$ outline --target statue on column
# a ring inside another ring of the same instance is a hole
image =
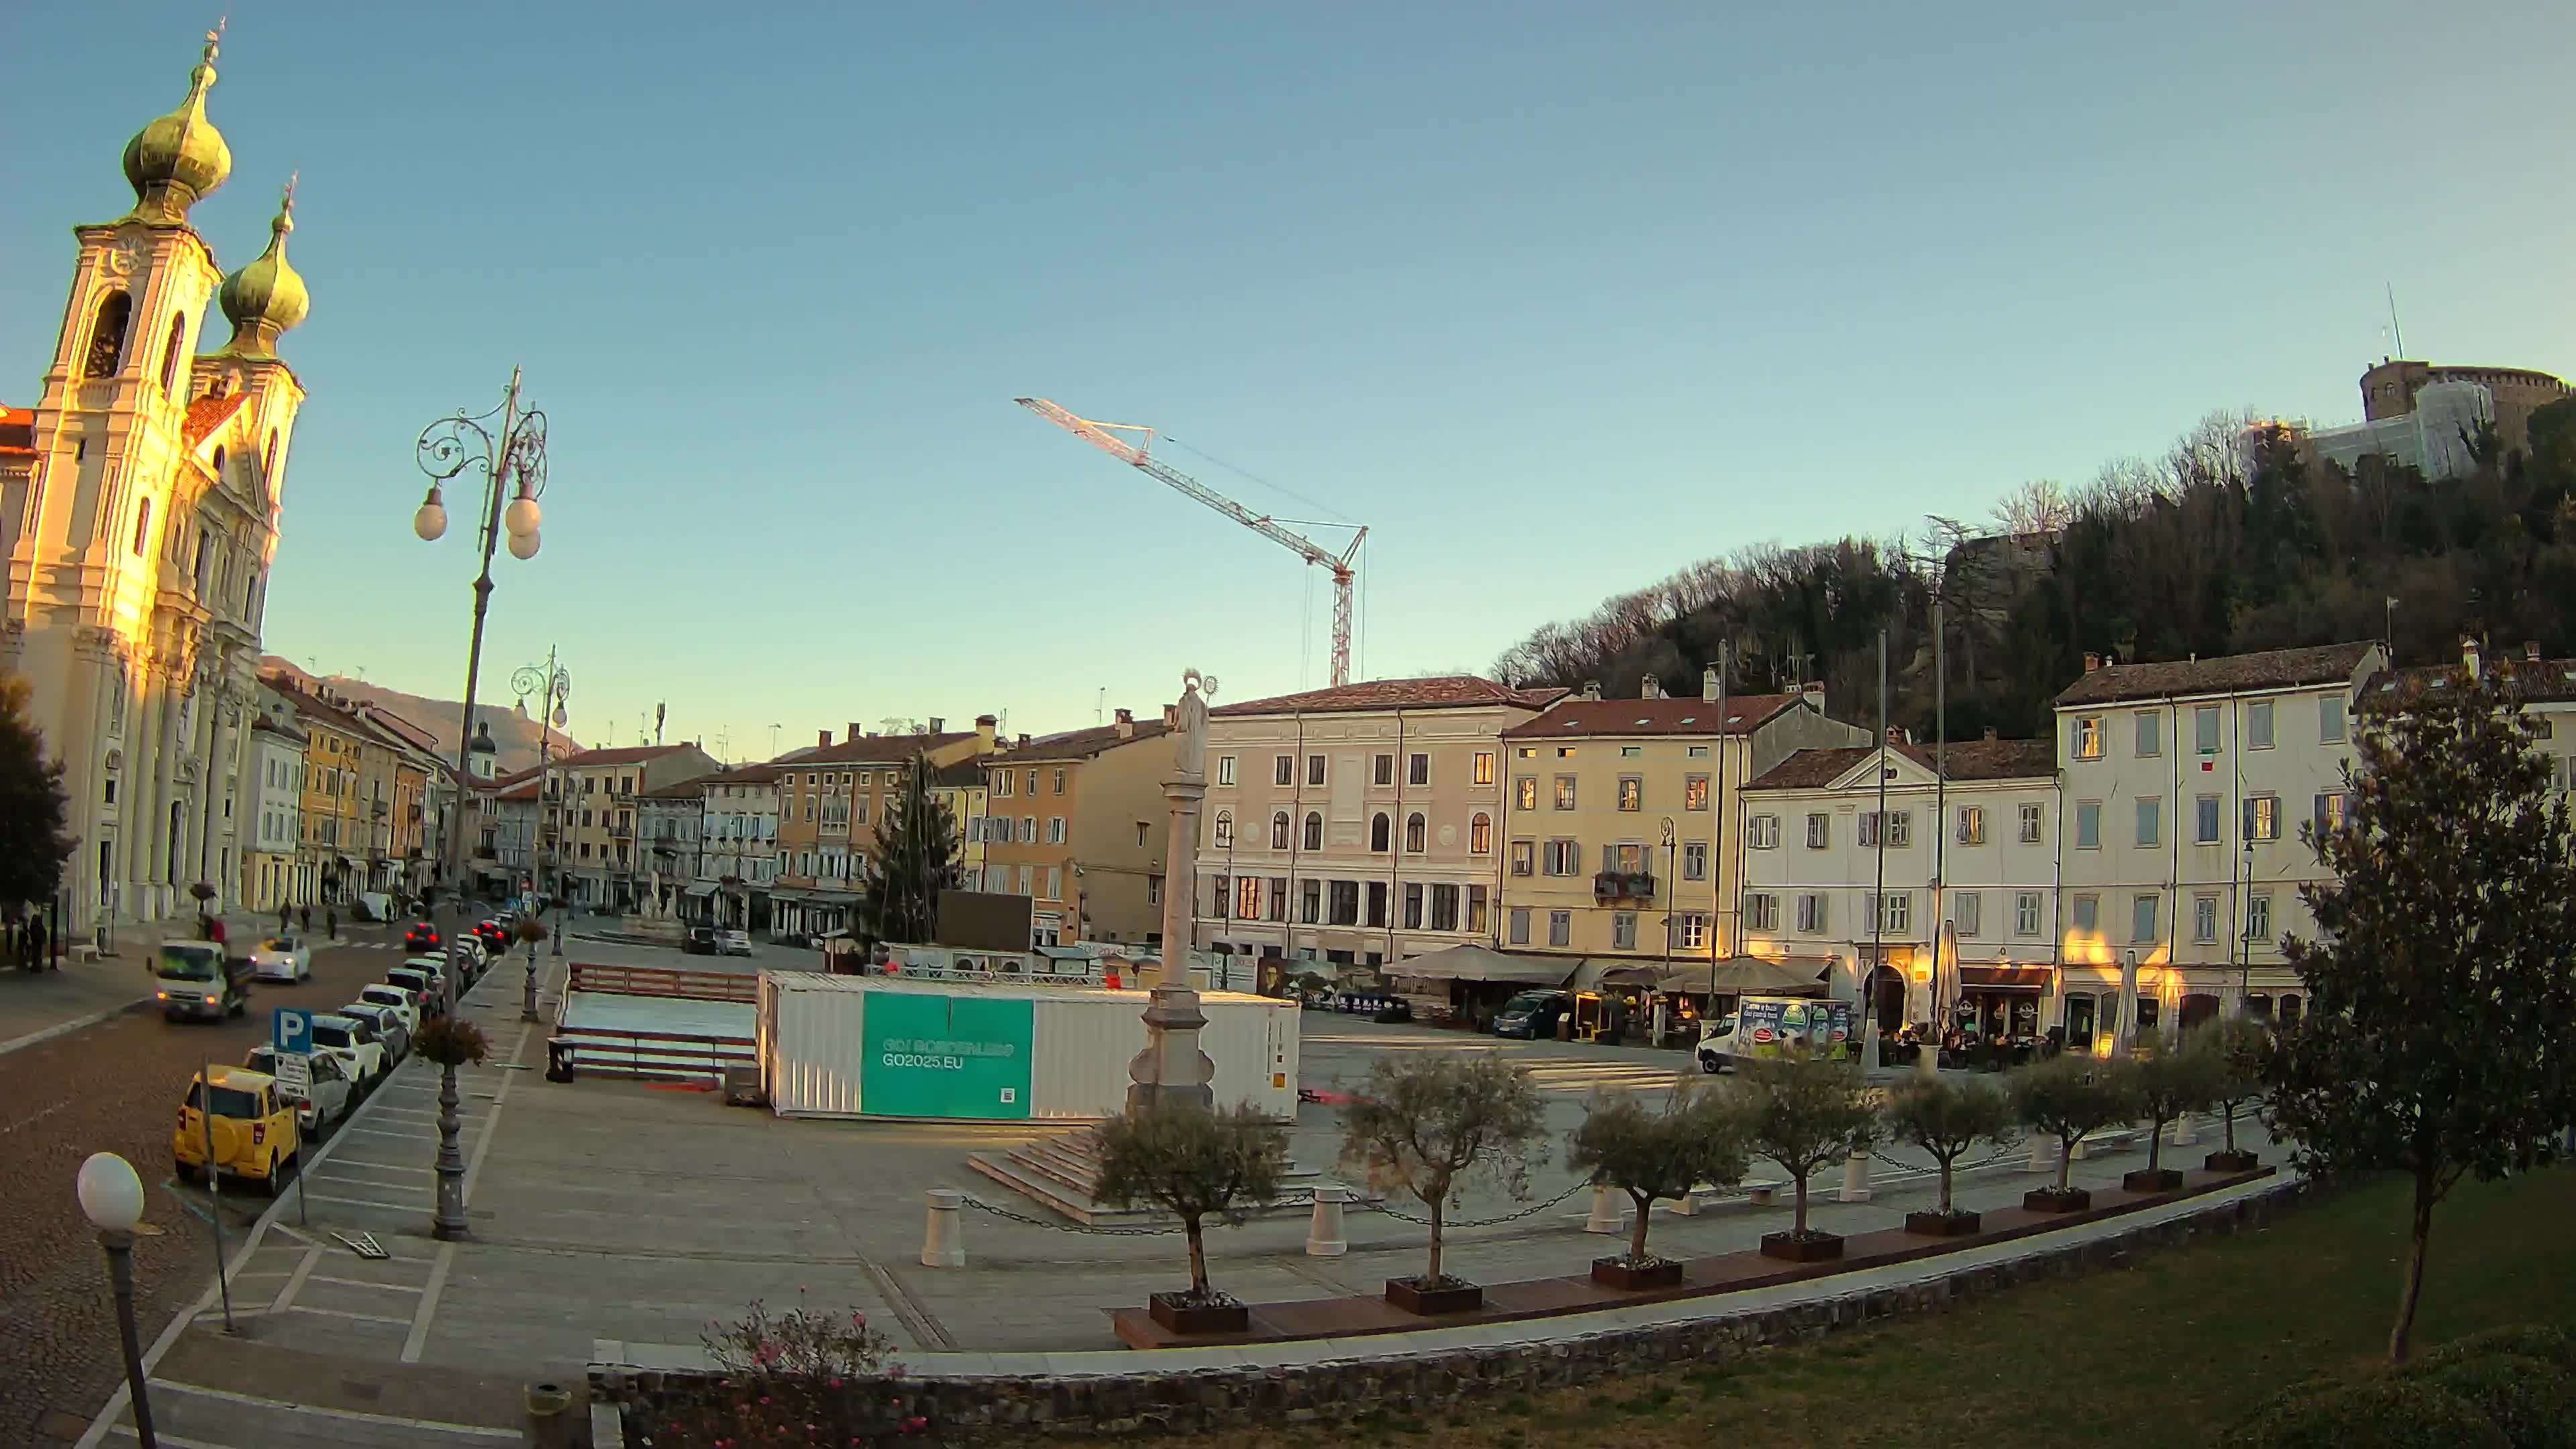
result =
[[[1174,711],[1174,775],[1164,783],[1171,814],[1166,860],[1161,960],[1143,1017],[1147,1032],[1147,1046],[1130,1063],[1129,1105],[1174,1104],[1212,1109],[1214,1064],[1199,1047],[1198,1036],[1207,1021],[1189,979],[1195,897],[1195,860],[1198,805],[1205,793],[1204,765],[1209,715],[1203,691],[1212,694],[1215,682],[1191,668],[1183,673],[1184,692]]]

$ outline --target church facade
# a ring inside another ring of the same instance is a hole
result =
[[[304,284],[285,259],[293,219],[291,184],[262,255],[228,277],[189,220],[189,209],[228,177],[230,150],[205,114],[217,47],[211,35],[181,107],[137,132],[122,157],[136,205],[118,220],[74,228],[77,252],[56,349],[33,408],[0,413],[0,554],[6,557],[5,616],[0,616],[0,667],[30,680],[34,718],[49,753],[63,761],[69,832],[80,842],[61,883],[64,928],[81,932],[195,914],[194,883],[214,886],[213,910],[239,906],[246,851],[258,847],[251,774],[262,611],[280,523],[285,471],[304,388],[275,346],[309,309]],[[202,351],[211,301],[231,327],[228,341]]]

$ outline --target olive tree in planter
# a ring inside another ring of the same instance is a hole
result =
[[[2025,1127],[2056,1139],[2060,1147],[2055,1185],[2025,1193],[2024,1209],[2036,1212],[2075,1212],[2090,1208],[2090,1191],[2071,1187],[2070,1177],[2074,1146],[2089,1133],[2134,1119],[2138,1112],[2131,1065],[2125,1061],[2099,1061],[2070,1052],[2023,1069],[2008,1088],[2016,1119]]]
[[[1594,1281],[1625,1290],[1678,1285],[1683,1264],[1650,1256],[1646,1245],[1653,1202],[1685,1198],[1702,1182],[1722,1188],[1740,1182],[1748,1164],[1744,1118],[1731,1098],[1684,1077],[1659,1109],[1650,1108],[1638,1095],[1596,1096],[1568,1140],[1568,1167],[1588,1174],[1592,1186],[1618,1188],[1631,1199],[1635,1215],[1627,1254],[1593,1260],[1590,1273]]]
[[[2238,1148],[2235,1131],[2237,1108],[2258,1098],[2276,1044],[2272,1032],[2259,1022],[2239,1017],[2213,1022],[2192,1033],[2185,1049],[2205,1053],[2211,1057],[2211,1103],[2222,1115],[2223,1151],[2207,1154],[2203,1166],[2210,1172],[2243,1173],[2260,1166],[2259,1156]]]
[[[438,1123],[440,1143],[436,1159],[436,1210],[432,1225],[434,1238],[450,1240],[468,1237],[463,1186],[466,1167],[459,1146],[460,1125],[457,1069],[468,1062],[484,1062],[490,1048],[479,1025],[451,1014],[434,1017],[423,1023],[413,1045],[415,1053],[441,1067]]]
[[[1203,1241],[1203,1221],[1211,1215],[1232,1227],[1274,1200],[1286,1163],[1286,1129],[1247,1104],[1212,1112],[1194,1107],[1147,1105],[1132,1107],[1097,1128],[1100,1167],[1094,1190],[1098,1200],[1119,1208],[1146,1201],[1177,1215],[1186,1235],[1192,1283],[1187,1293],[1155,1292],[1148,1298],[1151,1317],[1176,1333],[1239,1332],[1248,1326],[1248,1311],[1233,1297],[1211,1289]]]
[[[2182,1186],[2182,1172],[2161,1166],[2161,1150],[2167,1128],[2180,1117],[2208,1106],[2217,1087],[2213,1058],[2205,1052],[2192,1050],[2170,1036],[2152,1044],[2151,1051],[2136,1061],[2131,1070],[2140,1118],[2150,1123],[2148,1166],[2123,1175],[2122,1189],[2133,1192],[2168,1192]]]
[[[213,900],[217,894],[216,888],[209,882],[199,881],[189,886],[189,894],[198,904],[198,928],[200,939],[213,940],[215,936],[212,917],[207,910],[207,904]]]
[[[1795,1207],[1792,1230],[1762,1235],[1759,1250],[1767,1256],[1803,1263],[1841,1258],[1844,1240],[1838,1235],[1808,1229],[1809,1179],[1819,1167],[1872,1147],[1879,1135],[1878,1114],[1860,1095],[1858,1073],[1843,1064],[1800,1055],[1741,1062],[1737,1090],[1753,1155],[1776,1164],[1793,1179]]]
[[[1954,1171],[1958,1160],[1982,1144],[2009,1145],[2018,1132],[2012,1106],[2002,1091],[1984,1081],[1937,1079],[1901,1091],[1886,1109],[1886,1124],[1893,1137],[1923,1149],[1939,1166],[1939,1202],[1932,1212],[1908,1212],[1905,1219],[1906,1232],[1934,1236],[1964,1236],[1980,1231],[1981,1214],[1953,1207]]]
[[[1397,1307],[1423,1314],[1469,1311],[1482,1305],[1482,1288],[1446,1274],[1442,1263],[1444,1215],[1451,1198],[1470,1180],[1490,1178],[1516,1199],[1526,1195],[1529,1170],[1544,1133],[1543,1105],[1531,1073],[1491,1052],[1467,1056],[1407,1054],[1379,1058],[1352,1099],[1339,1110],[1344,1136],[1340,1162],[1382,1193],[1403,1192],[1420,1199],[1430,1215],[1426,1272],[1416,1278],[1387,1280],[1384,1296]]]

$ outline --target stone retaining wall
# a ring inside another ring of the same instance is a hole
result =
[[[1369,1410],[1424,1416],[1471,1399],[1544,1391],[1694,1364],[1723,1363],[1753,1351],[1897,1317],[1934,1312],[2011,1287],[2067,1277],[2115,1265],[2131,1254],[2265,1225],[2305,1196],[2305,1180],[2294,1180],[2171,1218],[2052,1247],[2043,1236],[2014,1258],[1938,1273],[1895,1286],[1831,1293],[1832,1278],[1814,1283],[1824,1296],[1783,1306],[1714,1311],[1686,1320],[1499,1346],[1408,1350],[1392,1335],[1383,1354],[1271,1367],[1157,1369],[1141,1359],[1135,1372],[1053,1377],[1037,1374],[920,1372],[851,1386],[854,1397],[884,1405],[888,1429],[897,1414],[923,1414],[951,1441],[984,1442],[1051,1434],[1173,1433],[1347,1420]],[[592,1400],[616,1404],[630,1422],[652,1419],[658,1409],[698,1403],[714,1382],[711,1370],[595,1362],[589,1371]],[[1514,1326],[1545,1335],[1546,1320],[1528,1320]]]

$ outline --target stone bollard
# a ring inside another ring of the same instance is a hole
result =
[[[966,1266],[966,1255],[962,1239],[961,1211],[965,1196],[961,1191],[950,1189],[930,1189],[925,1194],[927,1212],[923,1244],[919,1259],[923,1266],[938,1268],[961,1268]]]
[[[1843,1183],[1838,1194],[1838,1201],[1850,1203],[1870,1201],[1872,1194],[1869,1181],[1870,1159],[1866,1151],[1853,1151],[1847,1156]]]
[[[2030,1153],[2026,1171],[2034,1173],[2053,1173],[2058,1165],[2056,1140],[2044,1134],[2033,1133],[2030,1139]]]
[[[1621,1236],[1625,1231],[1624,1194],[1609,1186],[1596,1186],[1593,1190],[1592,1205],[1583,1230],[1589,1233]]]
[[[1309,1233],[1304,1247],[1308,1256],[1336,1257],[1344,1255],[1348,1248],[1344,1223],[1345,1205],[1352,1197],[1352,1189],[1343,1186],[1327,1185],[1314,1188]]]
[[[1919,1045],[1915,1066],[1919,1075],[1926,1082],[1937,1081],[1939,1074],[1939,1048],[1936,1043],[1926,1042]]]
[[[2195,1127],[2191,1118],[2187,1113],[2176,1117],[2171,1126],[2167,1141],[2171,1146],[2184,1147],[2192,1145],[2196,1139]]]
[[[568,1449],[570,1441],[572,1395],[568,1390],[552,1383],[536,1383],[525,1390],[526,1425],[525,1442],[532,1449]]]

